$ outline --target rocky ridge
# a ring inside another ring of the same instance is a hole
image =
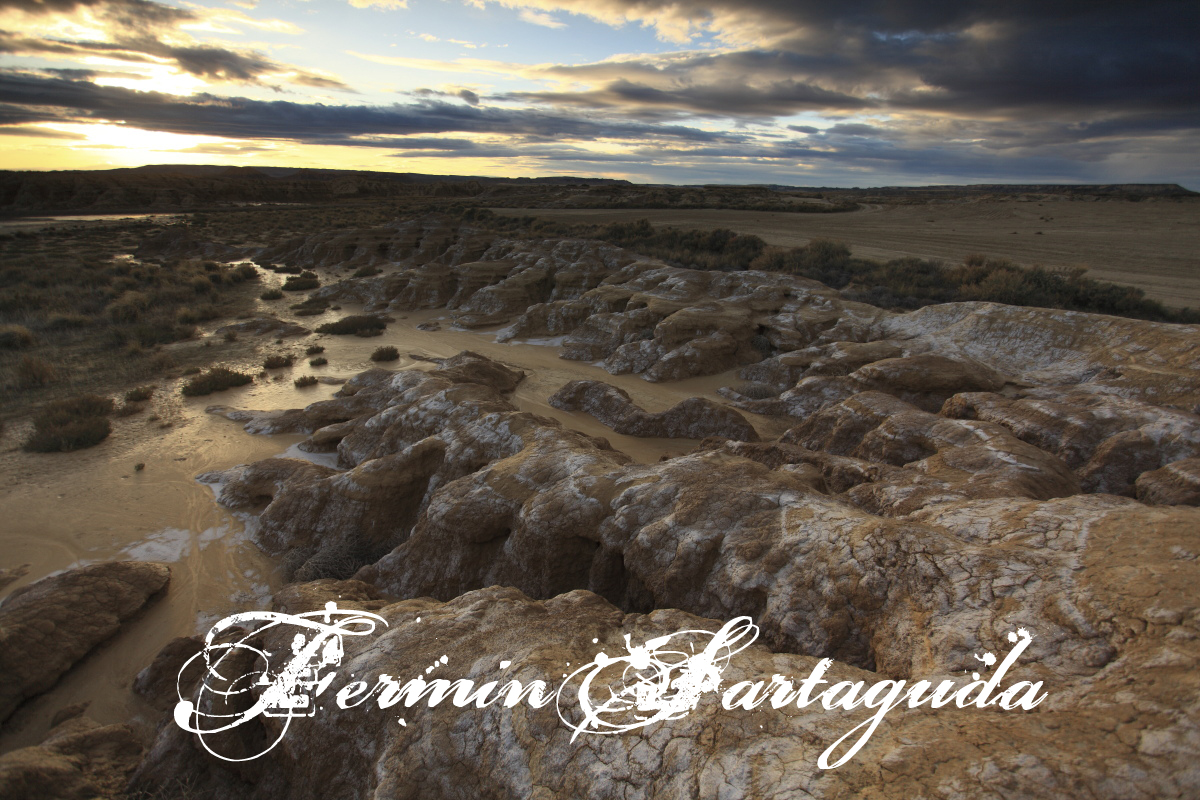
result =
[[[720,393],[737,409],[774,417],[787,431],[764,442],[742,414],[708,399],[649,414],[616,387],[593,381],[568,383],[552,400],[630,435],[705,438],[690,454],[638,465],[603,441],[515,407],[510,397],[525,375],[469,351],[418,370],[369,370],[348,381],[333,399],[276,413],[212,407],[255,433],[304,432],[303,451],[336,454],[336,468],[297,458],[275,458],[204,476],[225,506],[256,515],[255,541],[285,562],[293,582],[274,598],[277,611],[319,611],[327,601],[380,614],[389,626],[371,642],[349,644],[338,674],[413,675],[441,662],[448,675],[482,680],[510,660],[520,680],[556,684],[569,666],[684,628],[714,630],[735,616],[752,617],[762,636],[723,677],[726,682],[808,673],[820,658],[834,659],[830,680],[953,680],[959,685],[1020,628],[1034,637],[1009,679],[1042,682],[1048,700],[1029,714],[953,708],[890,716],[861,755],[836,771],[819,770],[815,758],[864,714],[719,708],[711,703],[684,717],[619,736],[572,736],[550,709],[441,707],[402,712],[328,708],[288,733],[287,747],[233,766],[207,755],[167,717],[132,783],[137,790],[166,792],[181,782],[206,797],[585,797],[814,796],[1186,797],[1200,791],[1200,717],[1194,703],[1200,622],[1197,604],[1200,461],[1200,328],[980,303],[947,304],[904,315],[844,301],[830,288],[780,275],[689,271],[589,242],[513,240],[428,217],[378,229],[318,234],[266,252],[268,259],[314,269],[381,265],[391,272],[325,285],[316,295],[378,311],[444,307],[460,327],[505,325],[498,338],[555,340],[565,356],[658,382],[739,369],[745,383]],[[138,682],[158,707],[169,707],[165,676],[198,644],[179,639]],[[266,718],[219,741],[236,754],[277,733],[279,722]],[[263,633],[257,643],[265,653],[288,648],[282,635]]]

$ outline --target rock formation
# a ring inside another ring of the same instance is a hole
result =
[[[550,707],[455,707],[448,702],[379,708],[376,697],[344,710],[327,701],[316,715],[293,721],[281,746],[253,761],[230,765],[200,751],[194,736],[166,723],[131,786],[152,792],[184,779],[199,797],[295,799],[361,796],[431,800],[486,797],[607,798],[934,796],[952,786],[957,796],[1144,798],[1187,795],[1195,788],[1196,712],[1177,708],[1178,695],[1194,693],[1200,680],[1189,666],[1195,643],[1169,640],[1165,615],[1137,629],[1113,625],[1121,649],[1107,669],[1075,682],[1046,685],[1047,700],[1031,713],[1006,712],[993,708],[898,709],[886,716],[860,753],[833,771],[815,768],[820,753],[869,716],[867,709],[721,707],[718,694],[706,694],[691,713],[615,735],[574,734]],[[673,610],[627,615],[595,595],[581,590],[535,602],[514,590],[497,587],[471,592],[445,603],[427,599],[388,601],[363,582],[324,581],[287,588],[274,605],[291,613],[320,610],[327,602],[380,614],[388,625],[364,641],[351,636],[332,685],[345,686],[353,675],[373,685],[378,675],[472,680],[476,686],[491,680],[545,681],[551,692],[601,651],[618,658],[646,641],[687,630],[716,631],[722,623]],[[732,657],[720,676],[723,691],[742,681],[770,683],[772,674],[798,681],[812,673],[818,659],[805,655],[780,655],[756,644]],[[228,758],[250,752],[279,735],[282,720],[260,716],[242,729],[205,739]],[[1151,608],[1181,610],[1188,567],[1167,573],[1165,605],[1149,596],[1105,608],[1130,621]],[[835,662],[824,679],[873,684],[883,676]],[[601,674],[589,696],[601,700],[626,685],[617,668]],[[292,631],[274,629],[253,642],[267,652],[286,650]],[[576,681],[560,697],[565,717],[577,725],[579,721]],[[1125,547],[1118,554],[1119,571],[1131,566],[1136,547]],[[1016,667],[1008,681],[1037,673],[1036,662]],[[943,676],[962,688],[968,679]],[[235,707],[249,707],[253,694]]]
[[[8,596],[0,607],[0,721],[4,720],[25,700],[47,690],[80,659],[95,647],[117,633],[122,624],[162,591],[169,581],[170,571],[166,565],[147,562],[108,562],[80,568],[46,578],[18,589]]]
[[[128,780],[142,757],[144,748],[130,726],[122,724],[102,726],[85,717],[71,716],[56,723],[40,744],[11,751],[0,757],[0,796],[8,800],[110,800],[124,800]]]
[[[576,380],[570,382],[549,398],[549,403],[554,407],[570,411],[585,411],[618,433],[632,436],[700,439],[715,436],[744,441],[758,441],[758,436],[752,425],[739,413],[705,398],[690,398],[663,412],[648,413],[633,403],[628,394],[619,388],[597,381]]]
[[[870,754],[831,772],[815,768],[816,756],[862,716],[713,707],[630,734],[577,737],[553,715],[526,708],[324,709],[263,759],[232,766],[203,755],[191,736],[166,723],[133,785],[154,792],[179,779],[220,797],[593,797],[1188,796],[1200,790],[1197,662],[1200,495],[1200,376],[1194,358],[1200,327],[980,303],[945,304],[902,314],[848,301],[820,284],[778,274],[687,271],[594,242],[512,239],[433,216],[376,229],[318,234],[270,250],[269,259],[304,268],[379,266],[385,273],[323,285],[317,299],[391,310],[446,308],[459,327],[503,325],[500,341],[556,337],[564,356],[659,382],[738,369],[746,384],[721,391],[732,406],[776,418],[770,442],[729,407],[697,397],[658,414],[640,409],[619,389],[594,381],[572,381],[550,400],[557,407],[588,412],[622,434],[704,439],[691,453],[638,465],[606,443],[517,408],[509,398],[523,373],[469,352],[439,361],[433,369],[371,370],[352,378],[331,400],[276,413],[213,407],[256,433],[302,432],[304,451],[336,453],[336,468],[282,457],[207,475],[225,506],[256,514],[255,541],[283,560],[293,582],[274,599],[288,613],[321,609],[327,600],[381,614],[389,623],[377,642],[349,647],[340,673],[414,675],[449,654],[455,677],[482,679],[510,660],[519,679],[556,683],[572,664],[685,627],[714,630],[731,617],[751,616],[762,637],[726,679],[807,674],[819,658],[835,659],[830,680],[965,680],[1019,628],[1034,637],[1011,675],[1045,686],[1046,703],[1026,715],[954,708],[891,716],[872,740]],[[218,741],[238,753],[275,734],[280,723],[269,718]],[[259,643],[269,652],[288,646],[270,632]],[[162,696],[152,671],[144,674],[148,697]],[[195,643],[162,655],[159,672]]]

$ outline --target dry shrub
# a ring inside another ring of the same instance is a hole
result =
[[[396,347],[390,346],[381,346],[371,354],[370,359],[376,362],[387,362],[394,361],[399,359],[399,353]]]
[[[34,429],[24,446],[25,450],[33,452],[66,452],[94,446],[107,437],[112,430],[107,416],[113,412],[113,403],[111,399],[95,395],[83,395],[49,403],[33,418]]]
[[[0,325],[0,349],[18,349],[31,346],[35,343],[35,337],[29,329],[21,325]]]
[[[200,373],[183,385],[181,393],[186,396],[200,396],[248,384],[253,381],[253,376],[235,371],[225,367],[214,367],[206,372]]]
[[[16,366],[16,373],[18,381],[24,387],[44,386],[57,378],[57,373],[53,366],[43,359],[31,356],[23,356]]]

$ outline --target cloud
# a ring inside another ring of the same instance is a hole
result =
[[[350,4],[354,7],[362,9],[368,8],[373,6],[390,10],[407,9],[408,5],[408,0],[350,0]]]
[[[102,58],[156,66],[166,63],[185,73],[210,82],[259,83],[274,80],[318,88],[350,91],[350,87],[331,76],[276,61],[262,53],[196,41],[184,29],[202,29],[233,32],[222,24],[246,25],[279,33],[294,34],[303,32],[294,24],[278,20],[259,20],[229,9],[181,9],[148,0],[0,0],[0,12],[16,12],[36,22],[22,25],[23,33],[0,30],[0,53],[18,56],[84,60]],[[77,40],[61,35],[62,30],[92,31],[92,35]]]
[[[530,100],[558,105],[563,104],[600,108],[611,107],[677,109],[698,114],[723,116],[730,115],[781,116],[808,110],[857,110],[876,105],[872,101],[843,94],[793,80],[784,80],[759,86],[734,81],[675,87],[665,89],[620,78],[599,89],[585,92],[513,92],[504,96],[509,99]]]
[[[870,104],[941,113],[1025,115],[1107,113],[1136,108],[1178,109],[1200,103],[1200,50],[1194,46],[1194,31],[1200,28],[1200,5],[1158,0],[1133,5],[1115,0],[1062,0],[1055,2],[972,0],[937,4],[914,0],[815,0],[803,3],[776,0],[480,0],[540,13],[563,12],[583,15],[617,26],[634,22],[656,28],[661,37],[685,43],[706,31],[726,44],[721,53],[696,51],[551,68],[544,76],[591,83],[584,93],[575,87],[562,91],[561,102],[607,104],[613,99],[607,86],[619,81],[656,90],[638,102],[718,111],[727,101],[731,115],[748,105],[720,88],[741,83],[771,102],[764,86],[803,86]],[[718,99],[698,104],[688,98],[710,96]],[[540,100],[556,103],[553,94],[542,93]],[[781,111],[788,110],[785,91]]]
[[[279,62],[254,51],[238,51],[212,45],[169,45],[153,38],[116,42],[72,41],[22,36],[0,30],[0,53],[24,56],[51,56],[77,58],[102,57],[137,64],[156,65],[168,60],[180,71],[210,81],[241,83],[261,83],[272,78],[318,88],[351,91],[350,87],[336,79]]]
[[[578,140],[615,139],[705,141],[736,141],[742,138],[739,134],[712,132],[684,126],[656,125],[536,110],[472,106],[431,100],[406,105],[376,106],[340,106],[218,97],[205,94],[184,98],[153,92],[144,92],[11,71],[0,71],[0,101],[30,116],[20,121],[41,121],[56,116],[59,121],[123,121],[129,125],[151,130],[247,139],[277,139],[312,142],[358,135],[399,135],[454,132],[489,134],[520,134]]]
[[[855,136],[871,136],[880,134],[885,132],[881,128],[871,125],[859,123],[840,123],[832,126],[826,130],[826,135]]]
[[[550,28],[557,29],[566,27],[566,23],[556,19],[548,13],[532,10],[527,8],[520,11],[519,18],[523,21],[535,25]]]
[[[0,125],[0,135],[30,137],[80,141],[86,138],[74,133],[65,132],[47,128],[16,125]]]

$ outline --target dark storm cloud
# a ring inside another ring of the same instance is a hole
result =
[[[560,7],[588,15],[621,14],[645,21],[660,13],[693,20],[719,20],[727,29],[753,32],[754,46],[720,53],[690,53],[680,57],[656,57],[547,68],[549,77],[592,82],[594,90],[521,95],[541,102],[577,105],[682,108],[704,113],[785,115],[816,107],[834,111],[866,106],[970,115],[1001,114],[1016,118],[1181,109],[1200,104],[1200,49],[1195,45],[1200,26],[1200,5],[1191,0],[1159,0],[1155,2],[971,2],[935,3],[900,0],[824,1],[744,0],[602,0],[598,2],[530,0],[540,8]],[[740,83],[744,92],[729,91]]]
[[[825,132],[828,134],[846,136],[872,136],[886,133],[883,129],[876,126],[859,123],[840,123],[832,126]]]
[[[462,132],[548,136],[571,139],[615,138],[697,141],[735,141],[744,137],[736,134],[715,133],[682,126],[666,126],[592,119],[580,116],[523,109],[485,108],[433,101],[391,106],[333,106],[200,95],[186,99],[160,93],[136,91],[9,71],[0,73],[0,101],[41,114],[56,113],[58,121],[123,121],[131,125],[154,130],[238,138],[278,139],[313,142],[363,135],[393,135]]]
[[[859,110],[876,104],[869,101],[792,80],[781,80],[759,88],[734,81],[667,89],[662,89],[620,78],[597,91],[570,93],[509,93],[505,99],[528,100],[600,108],[630,106],[650,106],[680,109],[700,114],[773,116],[805,110]]]

